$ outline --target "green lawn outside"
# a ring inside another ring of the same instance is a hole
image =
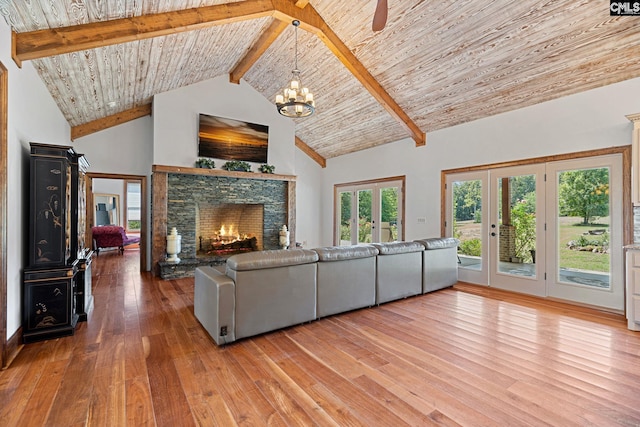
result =
[[[585,226],[580,224],[582,218],[574,217],[559,217],[560,246],[559,251],[560,263],[560,267],[565,268],[591,271],[602,272],[610,272],[610,255],[607,253],[596,253],[569,249],[567,243],[572,240],[578,240],[582,235],[590,230],[603,229],[609,230],[609,218],[602,218],[598,220],[596,224],[592,224]],[[481,237],[480,229],[481,225],[472,221],[461,221],[457,223],[458,237],[462,242],[472,240],[479,240]],[[602,241],[605,236],[599,235],[585,235],[586,239]]]
[[[563,217],[559,219],[560,227],[560,247],[559,251],[560,261],[560,267],[583,270],[603,272],[609,272],[610,268],[610,254],[606,253],[597,253],[582,251],[570,250],[567,245],[569,241],[579,239],[582,234],[590,230],[603,229],[609,229],[609,218],[601,218],[596,224],[585,226],[580,224],[581,219],[574,217]],[[595,240],[602,241],[603,235],[584,235],[590,240]]]

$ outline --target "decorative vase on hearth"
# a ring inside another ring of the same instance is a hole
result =
[[[181,259],[177,257],[181,250],[181,235],[178,234],[177,230],[174,226],[170,233],[167,237],[167,253],[168,257],[167,257],[166,261],[172,263],[179,263]]]
[[[279,242],[282,249],[288,249],[289,245],[290,236],[290,232],[288,230],[286,225],[283,225],[280,232],[279,233]]]

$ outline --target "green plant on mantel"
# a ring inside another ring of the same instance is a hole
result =
[[[227,161],[222,167],[222,169],[229,171],[238,171],[251,172],[251,166],[248,162],[242,161],[235,160],[231,161]]]
[[[215,163],[213,159],[207,158],[198,158],[195,163],[195,164],[197,168],[214,169],[215,167]]]
[[[269,174],[273,174],[275,170],[275,166],[266,164],[262,164],[259,168],[259,171],[262,173]]]

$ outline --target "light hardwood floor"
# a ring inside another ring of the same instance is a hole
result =
[[[640,334],[628,331],[620,316],[467,285],[335,316],[235,343],[222,348],[215,345],[193,316],[193,279],[163,281],[138,272],[137,251],[126,250],[124,256],[103,251],[93,265],[95,306],[87,322],[80,324],[74,336],[25,346],[11,366],[0,374],[0,426],[95,426],[288,425],[379,426],[424,425],[509,426],[527,425],[578,426],[640,426]]]

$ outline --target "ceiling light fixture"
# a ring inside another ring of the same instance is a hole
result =
[[[307,117],[314,113],[315,109],[315,104],[312,93],[306,87],[302,87],[297,61],[297,29],[301,22],[295,19],[292,23],[295,28],[295,67],[292,73],[292,78],[288,86],[284,88],[283,93],[276,96],[276,105],[279,113],[285,116],[294,118],[301,117]]]

